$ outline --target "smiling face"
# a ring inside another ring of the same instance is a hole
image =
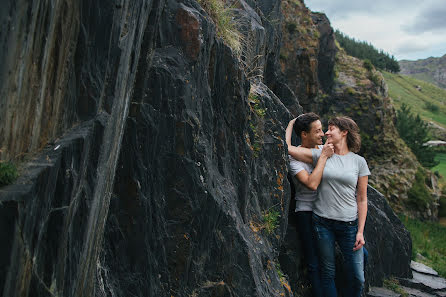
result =
[[[327,132],[325,134],[327,137],[327,142],[335,144],[340,142],[343,137],[347,137],[346,136],[348,132],[346,131],[341,131],[337,126],[333,125],[329,125]]]
[[[311,123],[309,132],[302,131],[302,140],[303,144],[305,142],[306,146],[310,147],[314,147],[322,144],[322,138],[324,135],[322,128],[322,124],[321,124],[320,120],[317,120]]]

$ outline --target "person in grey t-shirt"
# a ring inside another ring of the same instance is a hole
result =
[[[363,256],[364,235],[363,235],[367,212],[367,185],[370,172],[364,158],[356,154],[360,147],[360,141],[359,128],[353,120],[347,117],[337,117],[329,120],[329,128],[326,134],[328,143],[333,144],[335,154],[326,161],[318,191],[318,198],[315,202],[313,213],[313,222],[315,230],[321,269],[321,279],[323,295],[327,297],[338,296],[334,281],[335,273],[335,241],[339,244],[344,260],[346,282],[344,296],[360,296],[364,285]],[[302,161],[315,164],[321,157],[320,150],[288,146],[288,151],[291,156]]]
[[[311,284],[312,292],[314,297],[324,297],[321,288],[321,282],[319,266],[319,262],[316,251],[316,242],[312,226],[313,203],[317,198],[317,186],[319,185],[326,160],[334,153],[333,145],[329,144],[322,146],[322,138],[324,134],[322,130],[322,126],[319,116],[314,113],[306,113],[291,121],[287,130],[286,140],[288,145],[291,145],[291,135],[293,128],[297,136],[301,138],[301,146],[307,148],[316,148],[321,152],[320,157],[316,163],[315,167],[311,164],[299,161],[289,156],[290,171],[295,189],[296,208],[297,230],[308,272],[308,277]]]

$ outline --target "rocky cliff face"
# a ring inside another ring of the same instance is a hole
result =
[[[415,77],[415,78],[430,82],[442,88],[446,88],[446,54],[441,57],[437,58],[431,57],[426,59],[422,59],[414,61],[410,61],[406,60],[398,61],[401,69],[400,73],[403,74]]]
[[[282,2],[284,16],[283,29],[284,34],[280,57],[281,68],[290,83],[290,87],[297,94],[305,112],[314,111],[321,115],[326,123],[331,116],[338,115],[347,115],[354,119],[360,127],[362,140],[361,154],[366,158],[371,169],[370,183],[380,191],[385,194],[394,209],[409,212],[416,216],[427,218],[436,218],[438,197],[435,193],[435,187],[431,185],[432,199],[422,210],[414,210],[408,201],[408,195],[414,180],[417,169],[421,166],[409,149],[399,136],[395,126],[395,111],[388,96],[387,86],[380,72],[373,69],[366,69],[361,60],[348,56],[343,49],[336,44],[333,30],[330,25],[329,21],[324,14],[313,13],[306,8],[303,3],[289,0]]]
[[[7,30],[0,32],[2,67],[0,86],[2,159],[23,160],[20,178],[12,185],[0,189],[0,233],[5,242],[0,253],[0,292],[5,296],[291,296],[307,293],[298,283],[305,283],[294,226],[288,223],[290,193],[287,171],[284,129],[289,119],[303,111],[279,64],[282,33],[282,15],[279,1],[237,2],[232,10],[246,42],[239,57],[218,35],[212,17],[195,1],[147,1],[114,2],[68,1],[51,5],[42,1],[16,3],[10,0],[0,19]],[[406,276],[410,273],[410,237],[381,196],[370,192],[370,214],[366,229],[372,258],[369,282],[376,285],[387,275]],[[318,76],[324,88],[334,88],[329,75]],[[388,249],[393,251],[394,265],[381,256]],[[321,60],[330,67],[334,56],[321,54]],[[302,79],[313,84],[317,77],[308,78],[301,72]],[[381,236],[381,223],[389,233]]]

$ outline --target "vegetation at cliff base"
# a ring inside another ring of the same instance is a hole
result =
[[[424,211],[427,207],[432,201],[432,196],[426,185],[426,175],[422,167],[418,169],[415,175],[415,179],[410,190],[408,192],[408,200],[411,205],[421,211]]]
[[[431,138],[430,133],[430,129],[427,123],[418,115],[413,114],[411,108],[404,103],[397,112],[397,118],[396,127],[400,136],[406,143],[415,155],[421,164],[426,167],[432,167],[437,165],[439,163],[435,159],[436,151],[431,147],[424,145]]]
[[[0,162],[0,186],[4,186],[12,183],[18,176],[17,168],[16,167],[13,163],[9,162]]]
[[[384,279],[383,283],[384,287],[385,287],[391,290],[396,293],[400,294],[401,297],[408,297],[408,293],[403,290],[400,285],[398,281],[394,278],[389,278],[391,279]]]
[[[337,29],[335,32],[335,37],[341,47],[346,51],[348,55],[361,59],[368,61],[372,64],[377,68],[386,70],[392,72],[400,72],[400,67],[397,61],[394,56],[390,56],[389,54],[377,49],[372,45],[364,41],[359,41],[344,34]],[[371,70],[366,66],[364,66],[369,70]]]
[[[410,218],[406,216],[401,216],[400,218],[406,227],[410,232],[412,240],[412,259],[425,264],[431,267],[438,272],[441,277],[446,277],[446,227],[439,225],[441,224],[430,222],[423,222],[419,220]],[[417,258],[417,254],[421,254],[425,259],[421,260]]]
[[[446,153],[444,152],[440,152],[436,154],[435,159],[435,160],[440,163],[431,169],[434,173],[437,172],[443,179],[440,180],[440,184],[441,182],[442,186],[446,186]],[[443,192],[446,193],[446,191]]]

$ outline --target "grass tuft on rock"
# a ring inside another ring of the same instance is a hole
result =
[[[0,162],[0,186],[3,186],[11,184],[18,176],[18,172],[16,167],[13,163],[9,162]]]
[[[271,234],[279,227],[280,221],[279,222],[280,215],[279,211],[273,210],[269,210],[263,213],[263,225],[268,234]]]
[[[401,297],[407,297],[409,296],[407,292],[406,292],[401,288],[399,283],[396,279],[392,278],[388,279],[385,279],[383,282],[384,287],[396,293],[400,294]]]
[[[233,15],[230,8],[226,7],[224,1],[220,0],[198,0],[198,2],[209,15],[215,24],[216,25],[217,35],[224,40],[227,45],[233,49],[236,55],[240,55],[242,48],[242,35],[237,28],[237,24],[233,17]]]

